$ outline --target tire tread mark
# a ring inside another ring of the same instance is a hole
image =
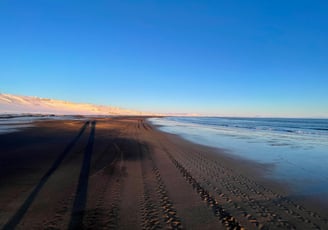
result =
[[[162,223],[166,224],[169,229],[183,229],[183,226],[181,220],[178,216],[176,209],[174,207],[173,202],[169,198],[168,193],[165,186],[158,168],[157,168],[154,160],[151,156],[149,151],[147,145],[142,145],[144,151],[141,152],[146,153],[144,157],[146,157],[150,164],[151,169],[151,173],[154,177],[155,181],[155,193],[157,194],[157,198],[162,210],[162,219],[160,219],[160,215],[158,211],[154,205],[154,201],[150,199],[150,195],[146,183],[145,191],[145,195],[147,199],[145,201],[147,208],[145,211],[145,215],[146,215],[148,219],[144,221],[148,222],[144,227],[144,229],[161,229],[164,227],[160,224]],[[153,192],[152,195],[156,195]]]
[[[92,121],[92,125],[90,134],[87,146],[85,152],[81,168],[79,179],[73,206],[71,215],[71,219],[69,225],[69,229],[81,229],[83,226],[83,218],[85,210],[86,202],[87,198],[88,184],[90,169],[91,162],[95,135],[96,121]]]
[[[20,222],[31,205],[45,184],[51,176],[58,168],[62,162],[68,154],[72,149],[76,143],[80,138],[89,124],[91,122],[87,121],[82,127],[79,132],[77,136],[67,145],[65,149],[54,162],[50,168],[48,170],[43,176],[39,182],[29,195],[24,202],[16,212],[5,225],[4,224],[3,230],[7,230],[14,229]]]
[[[221,222],[226,228],[226,229],[237,230],[241,230],[245,228],[240,225],[240,224],[235,217],[234,217],[221,206],[214,196],[213,196],[206,190],[201,186],[199,182],[197,182],[195,178],[179,163],[165,147],[163,147],[164,151],[165,151],[169,158],[179,171],[189,184],[191,184],[193,188],[199,195],[202,200],[206,202],[208,206],[210,206],[215,216],[218,217]]]

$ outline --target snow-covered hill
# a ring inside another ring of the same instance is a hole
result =
[[[35,97],[29,96],[22,96],[7,94],[0,94],[0,114],[7,114],[30,113],[45,114],[68,115],[151,115],[153,114],[146,113],[114,107],[89,104],[79,103],[74,103],[66,101]]]

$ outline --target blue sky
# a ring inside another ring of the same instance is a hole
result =
[[[196,1],[190,0],[182,1],[121,1],[100,0],[96,1],[80,1],[58,0],[54,1],[34,0],[25,1],[1,0],[0,5],[0,92],[53,98],[81,102],[110,105],[146,111],[161,112],[181,112],[241,116],[287,116],[328,117],[328,1],[261,1]]]

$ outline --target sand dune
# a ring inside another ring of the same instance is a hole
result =
[[[8,94],[0,94],[0,113],[15,113],[13,114],[22,113],[33,113],[44,114],[73,115],[154,115],[154,114],[124,109],[116,107],[97,105],[82,103],[75,103],[66,101],[35,97],[27,96],[20,96]]]

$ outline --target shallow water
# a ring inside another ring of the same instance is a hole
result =
[[[22,128],[33,127],[32,122],[41,118],[33,117],[10,117],[8,118],[1,118],[0,121],[0,134],[3,134],[12,132],[16,132],[22,129]]]
[[[193,142],[214,147],[224,148],[231,154],[261,163],[266,163],[274,165],[271,172],[265,176],[286,182],[294,189],[296,194],[328,194],[328,119],[285,119],[281,118],[277,119],[269,118],[200,118],[168,117],[166,118],[153,118],[149,119],[153,124],[161,126],[159,128],[163,131],[180,135],[184,138]]]
[[[73,120],[77,120],[86,119],[82,117],[68,116],[39,116],[35,115],[31,116],[16,115],[10,116],[12,115],[0,115],[0,134],[2,134],[20,131],[21,129],[33,126],[33,122],[40,120],[67,120],[65,119]]]

